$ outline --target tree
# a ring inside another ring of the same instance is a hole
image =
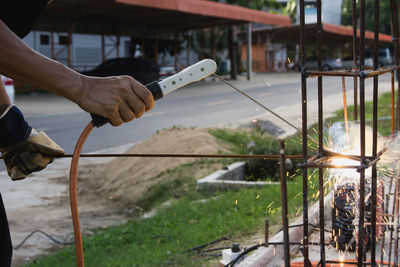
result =
[[[380,1],[379,20],[380,21],[379,26],[379,32],[387,34],[391,34],[391,24],[390,5],[390,1]],[[365,0],[365,19],[366,17],[365,24],[366,30],[374,31],[374,26],[375,4],[375,0]],[[343,4],[342,13],[342,25],[348,25],[352,26],[353,0],[344,0]],[[360,5],[358,0],[357,9],[358,18],[357,22],[359,26],[359,11]]]

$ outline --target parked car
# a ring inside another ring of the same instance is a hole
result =
[[[326,71],[327,70],[338,69],[342,68],[341,58],[324,58],[322,62],[322,69]],[[305,68],[309,70],[316,70],[318,67],[318,61],[317,57],[310,57],[306,59]],[[291,68],[296,71],[300,71],[301,69],[301,65],[302,64],[293,62],[288,65],[289,68]]]
[[[354,62],[353,57],[349,56],[350,57],[345,57],[341,60],[342,62],[342,67],[345,69],[350,69],[354,67]],[[373,58],[369,57],[365,57],[364,64],[365,67],[373,67]],[[359,60],[358,58],[357,64],[359,65]]]
[[[176,74],[175,67],[173,66],[162,66],[160,67],[159,76],[161,78],[165,78],[170,76]]]
[[[159,65],[153,61],[145,58],[116,58],[108,60],[91,70],[82,72],[84,74],[90,76],[97,76],[102,77],[118,75],[128,75],[134,78],[143,84],[147,84],[151,82],[159,79]]]
[[[13,80],[5,76],[1,75],[0,76],[0,82],[4,82],[3,83],[5,87],[7,95],[8,94],[11,103],[14,103],[15,95],[15,91],[14,84]]]
[[[391,52],[389,48],[380,48],[378,51],[378,62],[379,66],[384,66],[393,64],[393,58]],[[366,58],[369,57],[373,59],[374,55],[374,51],[372,50],[366,50],[365,53]]]

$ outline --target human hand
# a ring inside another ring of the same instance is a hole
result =
[[[96,77],[83,76],[83,86],[80,98],[77,102],[81,108],[87,111],[107,118],[113,126],[118,126],[125,122],[131,121],[142,116],[144,112],[152,109],[154,105],[154,98],[150,91],[143,85],[130,76],[116,76],[100,78]]]

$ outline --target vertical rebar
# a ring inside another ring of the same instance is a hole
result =
[[[376,203],[377,199],[377,167],[375,163],[372,167],[371,188],[371,252],[371,266],[376,266],[376,236],[377,238],[376,229],[376,219],[377,211],[376,213],[377,205]],[[377,155],[377,141],[378,127],[377,123],[378,115],[378,76],[374,76],[373,81],[373,138],[372,155],[374,159]],[[379,0],[375,0],[375,9],[374,42],[374,70],[378,70],[379,60],[378,62],[379,48]]]
[[[357,0],[353,0],[353,12],[352,16],[353,26],[353,62],[355,67],[358,66],[357,57]],[[353,116],[354,116],[353,120],[356,121],[358,120],[358,93],[357,95],[358,87],[358,82],[357,77],[354,77],[354,107]]]
[[[266,247],[270,246],[269,245],[269,221],[267,218],[265,221],[265,225],[264,240]]]
[[[382,214],[382,220],[384,224],[382,226],[381,230],[383,235],[382,236],[381,243],[381,247],[380,252],[381,250],[381,254],[380,261],[382,265],[384,261],[385,247],[385,234],[386,228],[387,228],[385,224],[388,222],[388,219],[386,215],[384,217]],[[388,197],[389,196],[385,195],[385,188],[383,185],[382,190],[382,212],[385,214],[389,213],[387,212],[387,208],[389,206],[384,204],[386,203],[384,202],[389,203]]]
[[[345,78],[346,77],[342,76],[342,87],[343,101],[344,111],[345,127],[345,131],[347,135],[349,132],[348,114],[347,103],[346,89]]]
[[[365,165],[365,80],[364,71],[365,49],[365,0],[360,0],[360,74],[361,72],[360,79],[360,146],[361,166]],[[360,183],[359,206],[359,217],[358,252],[358,266],[363,267],[364,255],[365,226],[364,224],[365,206],[365,169],[361,167],[360,174]]]
[[[284,257],[285,267],[290,267],[290,257],[289,234],[288,214],[287,191],[286,170],[286,166],[285,145],[284,140],[279,140],[280,146],[280,179],[281,197],[282,219],[283,228],[284,246]]]
[[[323,173],[323,169],[320,168],[318,171],[319,177],[319,220],[320,230],[319,228],[320,236],[320,262],[322,267],[325,267],[325,232],[324,209],[324,199],[323,180],[324,178]],[[323,154],[323,93],[322,86],[323,88],[322,80],[322,76],[319,76],[318,79],[318,147],[319,155],[322,156]],[[322,69],[322,25],[321,4],[321,0],[317,0],[317,44],[318,66],[318,70],[321,71]]]
[[[393,251],[394,257],[394,266],[398,266],[398,247],[399,231],[398,227],[399,219],[399,165],[398,161],[396,161],[395,174],[395,184],[394,203],[394,223],[393,225],[395,233],[394,248],[394,253]]]
[[[392,37],[394,45],[394,49],[395,61],[396,66],[399,67],[399,37],[398,16],[398,8],[395,0],[390,0],[391,19]],[[395,125],[396,133],[399,129],[400,125],[399,121],[400,119],[400,94],[397,95],[396,110],[395,121]],[[400,77],[399,72],[400,71],[396,70],[398,86],[400,85]]]
[[[307,89],[305,67],[305,60],[306,56],[305,45],[305,17],[304,0],[300,0],[300,54],[302,70],[301,80],[302,96],[302,155],[303,157],[302,162],[305,166],[307,163],[308,154],[307,133]],[[308,218],[308,169],[303,167],[303,179],[302,183],[303,195],[303,241],[302,239],[303,246],[304,266],[309,266],[309,258],[308,235],[309,237],[308,230],[309,225]]]
[[[393,240],[394,224],[395,220],[394,215],[392,218],[391,216],[391,221],[392,225],[390,226],[390,230],[389,249],[389,253],[388,262],[391,263],[392,249],[393,244]],[[392,191],[391,187],[393,183],[393,179],[396,179],[395,184],[395,195],[397,190],[396,188],[397,184],[396,171],[396,160],[394,160],[393,163],[393,176],[390,182],[389,195]],[[395,215],[395,204],[396,198],[394,194],[393,197],[392,212],[391,214]]]
[[[391,132],[392,138],[394,138],[395,128],[395,100],[394,102],[395,94],[395,78],[394,71],[392,71],[391,74]]]

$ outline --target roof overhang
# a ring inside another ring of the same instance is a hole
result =
[[[300,25],[287,26],[256,30],[253,31],[254,34],[267,35],[271,36],[273,42],[285,43],[290,44],[294,44],[299,43],[300,31]],[[341,43],[352,42],[353,38],[353,28],[345,26],[324,23],[322,24],[323,32],[323,43],[336,44]],[[315,22],[315,24],[305,24],[305,35],[307,43],[316,43],[318,30],[318,26]],[[392,36],[384,34],[379,34],[379,41],[382,43],[388,43],[392,42]],[[365,31],[365,38],[367,45],[372,43],[374,39],[374,33],[369,31]],[[357,37],[360,38],[360,32],[361,31],[357,30]]]
[[[231,5],[203,0],[99,0],[95,1],[85,0],[58,0],[51,2],[38,20],[34,28],[35,30],[58,31],[68,31],[68,23],[74,25],[73,30],[77,33],[89,33],[98,34],[102,32],[125,35],[150,37],[171,36],[177,33],[194,29],[234,25],[252,22],[270,25],[289,26],[291,21],[288,17]]]

